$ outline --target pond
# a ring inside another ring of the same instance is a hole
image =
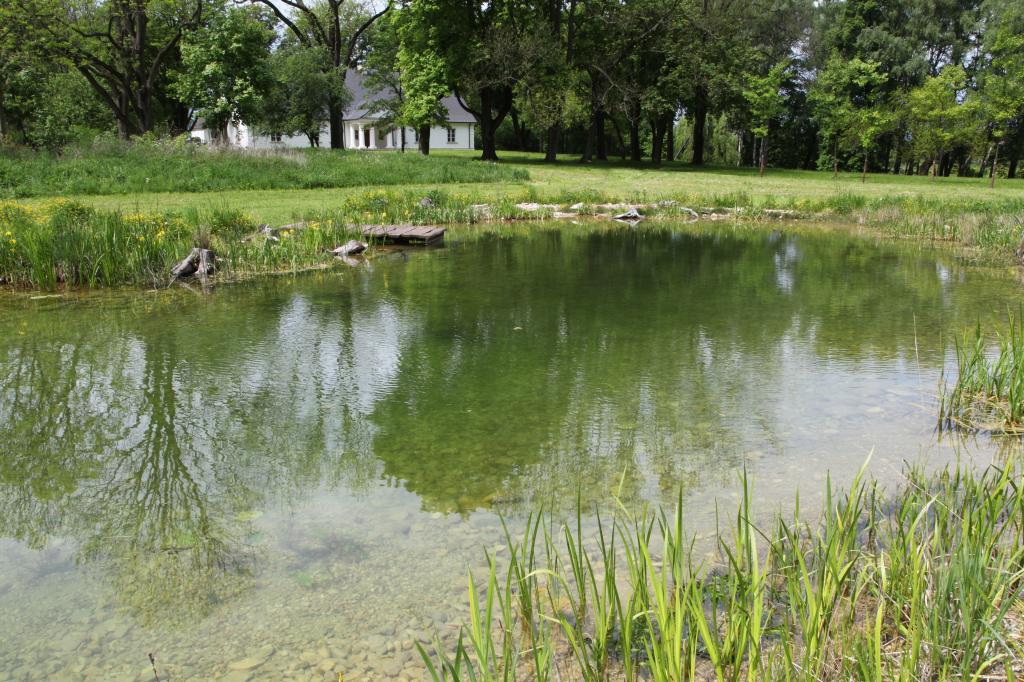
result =
[[[706,535],[715,528],[716,511],[733,514],[741,468],[749,470],[760,511],[789,510],[798,491],[805,510],[820,502],[827,474],[846,483],[872,452],[872,474],[891,484],[907,460],[939,466],[961,457],[984,462],[1000,453],[991,439],[951,440],[935,433],[935,393],[958,334],[979,322],[1001,322],[1022,293],[1015,271],[969,265],[949,252],[875,241],[836,229],[660,225],[643,228],[538,225],[494,231],[452,230],[446,249],[390,252],[358,267],[218,287],[208,294],[182,288],[40,297],[11,293],[0,298],[0,679],[154,679],[151,652],[161,679],[377,679],[423,679],[415,644],[440,633],[449,643],[466,616],[466,570],[485,571],[484,549],[505,556],[502,516],[515,527],[532,509],[572,515],[578,497],[588,511],[614,505],[673,504],[681,492],[689,530]]]

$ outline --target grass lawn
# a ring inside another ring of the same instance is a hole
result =
[[[994,190],[979,178],[928,178],[874,175],[862,184],[859,175],[773,170],[760,179],[752,169],[696,168],[680,162],[657,167],[614,161],[583,166],[570,159],[546,165],[538,155],[505,153],[502,164],[479,163],[472,153],[436,153],[425,159],[413,153],[291,152],[280,154],[146,147],[92,151],[59,157],[14,151],[0,153],[0,187],[7,196],[28,197],[0,202],[0,284],[26,288],[163,282],[171,266],[197,245],[216,251],[224,273],[243,275],[322,265],[325,251],[360,233],[361,224],[449,224],[543,218],[554,209],[521,206],[522,202],[584,206],[615,202],[646,204],[672,199],[672,204],[643,208],[644,214],[689,220],[685,207],[714,209],[719,218],[777,219],[779,208],[791,217],[856,223],[892,237],[954,243],[1010,260],[1021,242],[1024,216],[1024,181],[1002,181]],[[260,240],[242,240],[265,224],[278,226],[299,221],[318,228],[289,232],[288,239],[273,249]],[[10,162],[25,159],[26,168]]]
[[[387,182],[368,168],[363,185],[352,185],[352,178],[346,175],[346,186],[329,188],[231,189],[198,192],[190,191],[63,195],[97,208],[130,211],[156,211],[193,209],[246,210],[257,222],[284,223],[311,212],[334,209],[344,198],[372,187],[400,186],[403,191],[424,193],[436,188],[470,197],[472,201],[489,202],[505,197],[554,202],[573,200],[648,202],[663,199],[674,199],[699,205],[730,206],[785,206],[802,202],[823,205],[838,199],[863,198],[868,200],[917,199],[949,205],[986,203],[1010,213],[1024,208],[1024,180],[1001,180],[993,191],[986,180],[975,178],[927,178],[870,174],[866,183],[861,183],[859,174],[845,173],[834,180],[831,173],[772,169],[761,179],[753,168],[696,168],[680,161],[657,167],[612,161],[581,166],[571,156],[555,164],[543,163],[539,154],[504,152],[499,167],[524,170],[529,174],[512,173],[496,182],[481,176],[475,182]],[[454,168],[464,164],[477,167],[476,153],[436,151],[428,161]],[[393,152],[359,153],[372,161],[401,156]],[[448,171],[454,179],[463,173]],[[406,163],[394,159],[404,169]]]

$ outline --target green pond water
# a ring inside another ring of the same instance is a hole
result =
[[[771,226],[641,227],[533,226],[507,234],[454,229],[444,249],[388,253],[358,267],[217,287],[207,294],[185,289],[77,294],[53,298],[0,295],[0,680],[152,680],[151,652],[162,680],[207,679],[423,679],[414,643],[440,634],[449,644],[466,614],[466,570],[482,570],[485,548],[504,556],[501,514],[514,526],[533,508],[571,514],[578,494],[588,509],[611,507],[614,493],[630,505],[672,503],[681,489],[690,531],[705,535],[714,528],[716,507],[731,514],[737,499],[737,471],[747,467],[763,514],[790,508],[798,490],[805,510],[821,499],[826,473],[847,482],[873,449],[872,474],[895,485],[905,459],[938,467],[957,458],[986,462],[1005,447],[987,438],[949,440],[935,433],[935,392],[957,334],[979,322],[999,322],[1020,303],[1021,284],[1009,269],[970,266],[948,252],[885,243],[826,229],[774,230]]]

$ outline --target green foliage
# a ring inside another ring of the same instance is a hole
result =
[[[783,97],[781,91],[782,84],[789,66],[788,62],[781,62],[773,66],[764,76],[748,75],[746,87],[743,91],[743,95],[748,105],[753,125],[751,129],[754,134],[763,138],[767,136],[772,120],[781,114],[783,110]]]
[[[936,76],[928,78],[923,85],[911,91],[908,96],[906,114],[913,147],[920,153],[937,162],[943,153],[957,144],[971,144],[978,132],[978,112],[976,102],[965,99],[967,84],[967,75],[964,69],[958,66],[947,66]],[[936,170],[933,162],[932,173]]]
[[[894,120],[885,103],[879,100],[877,95],[878,89],[888,78],[880,72],[878,63],[861,61],[858,57],[849,60],[833,57],[819,75],[811,92],[810,97],[821,131],[832,144],[833,163],[837,165],[839,148],[853,148],[864,154],[865,172],[868,151],[880,135],[891,129]]]
[[[264,134],[305,135],[310,141],[310,146],[319,146],[319,138],[324,130],[325,112],[331,100],[344,103],[348,99],[343,82],[326,65],[329,60],[321,47],[305,47],[299,44],[288,43],[275,51],[270,57],[269,66],[272,83],[263,97],[262,105],[252,121],[256,129]]]
[[[182,64],[179,70],[173,74],[173,93],[199,116],[205,117],[208,129],[222,133],[229,122],[236,123],[255,118],[259,110],[263,93],[268,87],[271,78],[267,62],[269,49],[275,38],[271,22],[264,16],[250,8],[229,8],[218,14],[204,26],[187,34],[181,45]]]
[[[79,72],[61,66],[51,64],[23,51],[6,51],[0,48],[0,131],[4,142],[26,144],[36,148],[57,149],[69,144],[89,140],[103,130],[112,129],[114,119]]]

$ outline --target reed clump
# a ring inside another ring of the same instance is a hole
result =
[[[939,428],[952,428],[1020,433],[1024,430],[1024,317],[1010,315],[1007,331],[996,337],[994,346],[979,325],[959,339],[956,346],[957,378],[951,386],[944,383],[940,396]]]
[[[293,270],[331,261],[326,251],[354,236],[353,226],[330,217],[307,223],[302,230],[283,230],[274,241],[262,238],[246,239],[261,227],[241,211],[225,211],[174,213],[119,212],[101,211],[70,201],[58,200],[35,206],[0,201],[0,284],[14,287],[52,289],[61,286],[111,286],[125,284],[168,284],[170,268],[194,247],[210,248],[217,254],[217,270],[227,276]]]
[[[490,555],[488,576],[469,576],[471,617],[453,648],[419,649],[433,680],[718,680],[891,680],[1014,679],[1024,671],[1021,588],[1024,571],[1024,492],[1018,463],[1013,462],[977,473],[959,466],[934,474],[908,467],[902,488],[888,497],[862,472],[841,495],[828,483],[823,514],[814,524],[801,520],[800,511],[764,530],[754,525],[751,488],[744,474],[739,509],[717,540],[719,560],[713,565],[695,560],[695,538],[687,533],[681,500],[674,512],[630,512],[621,504],[613,519],[599,519],[596,538],[585,541],[581,511],[571,522],[559,524],[547,514],[531,515],[521,536],[507,530],[510,555],[501,569]]]

